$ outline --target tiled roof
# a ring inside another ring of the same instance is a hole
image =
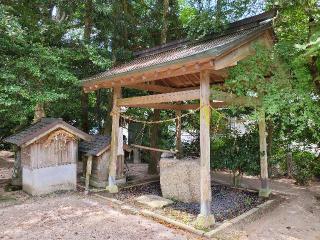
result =
[[[83,81],[85,82],[91,81],[95,82],[101,80],[111,79],[114,77],[125,75],[132,72],[132,73],[146,69],[148,69],[189,59],[198,56],[205,56],[216,57],[233,47],[250,38],[263,32],[272,26],[270,21],[266,21],[274,16],[274,12],[269,12],[246,19],[231,24],[231,28],[227,29],[223,34],[215,35],[206,38],[196,42],[188,41],[177,41],[173,44],[169,44],[148,50],[144,50],[137,54],[138,57],[129,62],[115,67],[105,72],[96,75]]]
[[[95,137],[94,135],[92,141],[84,141],[80,142],[79,147],[79,151],[86,154],[95,156],[101,151],[105,148],[110,145],[111,138],[109,136],[101,135],[96,135]]]
[[[4,141],[10,143],[20,146],[25,143],[35,138],[41,134],[53,128],[59,124],[63,126],[71,131],[81,138],[90,139],[90,135],[87,134],[60,119],[61,118],[42,118],[40,121],[34,124],[20,132],[4,139]]]

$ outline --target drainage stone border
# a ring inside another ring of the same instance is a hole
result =
[[[200,236],[204,236],[210,238],[222,236],[227,233],[232,229],[240,228],[247,223],[255,220],[261,217],[265,213],[274,210],[280,203],[284,201],[284,196],[277,194],[272,195],[276,198],[267,201],[232,219],[217,224],[215,228],[209,231],[205,231],[197,229],[194,227],[181,222],[175,220],[166,216],[153,212],[147,209],[142,209],[134,207],[122,201],[109,197],[102,196],[95,192],[94,196],[101,198],[109,202],[113,207],[118,209],[127,214],[140,215],[153,219],[160,222],[164,222],[172,225],[176,227],[190,232]],[[141,183],[136,185],[142,185]]]

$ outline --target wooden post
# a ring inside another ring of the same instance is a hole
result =
[[[86,169],[85,184],[85,194],[87,195],[89,191],[89,187],[90,179],[92,168],[92,155],[91,155],[87,157],[86,165]]]
[[[182,156],[182,150],[181,133],[181,123],[182,125],[181,116],[181,110],[176,110],[176,118],[177,116],[176,123],[176,147],[177,155],[176,155],[179,160]]]
[[[269,188],[268,170],[267,153],[266,132],[265,113],[262,109],[259,118],[259,134],[260,154],[260,158],[261,178],[261,188],[259,192],[259,196],[262,197],[269,197],[269,196],[271,192]]]
[[[114,87],[113,90],[113,101],[112,118],[112,122],[111,143],[111,156],[109,166],[109,170],[108,185],[106,189],[107,190],[111,193],[116,193],[118,192],[118,188],[116,185],[116,167],[118,151],[118,145],[119,129],[120,107],[117,106],[117,102],[118,100],[121,96],[121,87]]]
[[[200,228],[208,228],[213,225],[215,221],[214,217],[211,213],[211,204],[212,198],[211,187],[210,164],[210,118],[211,112],[210,105],[210,73],[208,70],[200,71],[200,180],[201,202],[200,213],[197,219],[196,226]]]
[[[133,151],[133,163],[136,164],[140,164],[141,162],[140,152],[138,148],[134,148]]]

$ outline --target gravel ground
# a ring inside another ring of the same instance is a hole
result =
[[[76,193],[62,193],[41,197],[33,198],[28,200],[22,204],[0,208],[0,239],[17,239],[21,240],[40,239],[108,239],[119,240],[132,239],[165,240],[174,239],[178,240],[201,239],[179,230],[169,228],[163,225],[140,216],[132,215],[126,215],[112,208],[107,201],[93,196],[86,196]]]
[[[212,185],[212,192],[213,199],[211,208],[217,222],[221,222],[228,219],[231,219],[255,207],[263,202],[263,200],[259,198],[257,193],[237,189],[222,185]],[[166,207],[162,210],[158,210],[159,213],[164,213],[172,216],[175,218],[184,222],[192,222],[200,212],[200,203],[185,203],[176,201],[174,204]],[[134,203],[134,198],[143,195],[149,194],[161,196],[160,182],[155,183],[146,184],[124,189],[123,189],[117,194],[112,197],[117,199],[129,203]],[[100,194],[106,194],[105,192]]]

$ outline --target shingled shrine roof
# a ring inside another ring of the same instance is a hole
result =
[[[88,155],[92,155],[96,156],[100,153],[105,149],[107,149],[110,145],[111,138],[109,136],[103,135],[95,135],[97,136],[92,136],[92,141],[84,141],[80,142],[79,147],[79,151]]]
[[[114,67],[109,70],[84,80],[82,84],[84,87],[104,81],[106,83],[116,78],[120,78],[128,75],[158,68],[177,63],[183,63],[186,61],[207,57],[214,58],[226,52],[236,46],[272,28],[272,24],[270,20],[275,16],[275,11],[270,11],[262,14],[238,21],[230,24],[228,28],[222,33],[206,37],[203,39],[196,41],[180,40],[157,47],[141,51],[135,54],[136,58],[126,63]]]
[[[4,139],[5,142],[11,143],[20,146],[26,143],[31,143],[36,140],[40,137],[52,130],[59,129],[61,128],[73,134],[82,139],[86,140],[90,140],[91,136],[82,131],[63,121],[62,119],[58,118],[42,118],[40,121],[34,124],[20,132]]]

